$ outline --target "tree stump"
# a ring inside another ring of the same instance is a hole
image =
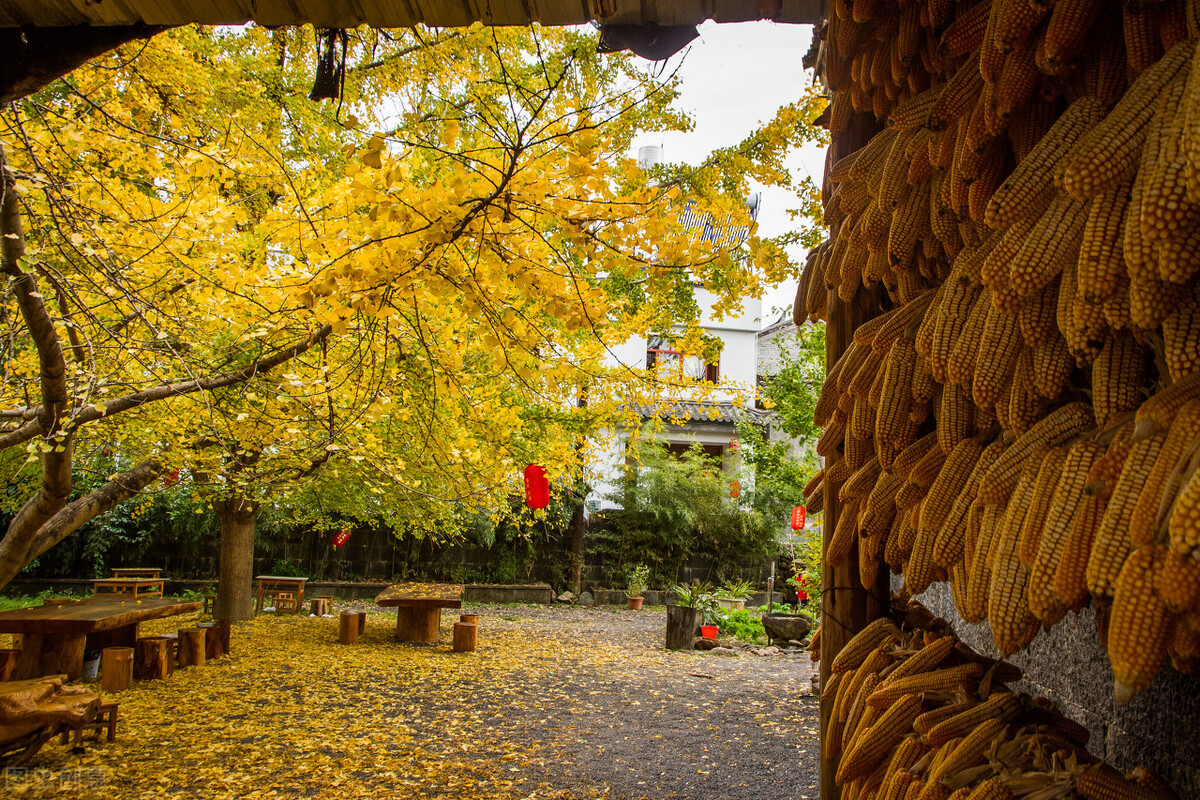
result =
[[[474,624],[478,624],[480,617],[478,614],[460,614],[460,622]]]
[[[342,611],[339,617],[339,643],[344,644],[355,644],[358,642],[359,630],[359,614],[355,612]]]
[[[174,666],[172,656],[172,642],[165,637],[143,637],[138,639],[135,647],[134,666],[134,678],[138,680],[145,680],[164,679],[172,673]]]
[[[226,620],[221,622],[214,622],[197,626],[204,630],[205,642],[205,655],[206,661],[214,660],[227,654],[229,645],[229,622]]]
[[[126,647],[110,647],[102,650],[101,671],[101,685],[104,691],[111,694],[119,693],[129,688],[132,682],[134,648]]]
[[[358,634],[361,638],[365,631],[367,619],[367,612],[358,612]]]
[[[310,601],[310,614],[318,616],[324,616],[330,613],[330,602],[321,596]]]
[[[203,666],[206,660],[205,640],[206,642],[205,630],[200,628],[188,628],[178,630],[178,664],[180,668],[192,666]]]
[[[668,605],[667,610],[665,645],[667,649],[680,650],[688,650],[692,649],[696,631],[700,623],[701,613],[697,608],[675,605]]]
[[[398,614],[395,638],[399,640],[433,644],[438,643],[440,638],[440,608],[425,608],[401,606],[397,608]]]
[[[11,649],[0,649],[0,681],[9,681],[13,680],[22,650],[13,648]]]
[[[462,622],[454,623],[453,634],[453,652],[473,652],[476,650],[478,625],[476,623]]]

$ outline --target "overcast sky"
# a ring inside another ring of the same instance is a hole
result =
[[[760,22],[717,24],[709,21],[699,27],[700,35],[680,54],[666,62],[664,72],[668,74],[681,63],[682,91],[677,106],[693,115],[696,127],[692,132],[646,135],[635,142],[636,147],[653,144],[664,146],[664,160],[697,164],[713,149],[738,143],[760,124],[772,118],[779,106],[798,99],[813,76],[802,68],[802,58],[809,48],[814,27]],[[764,194],[759,217],[760,235],[773,236],[786,232],[791,226],[786,211],[799,205],[788,191],[754,186]],[[810,145],[787,163],[795,176],[810,175],[819,185],[823,162],[823,149]],[[763,298],[763,321],[773,320],[772,308],[790,307],[795,291],[795,283],[776,289]],[[803,261],[804,251],[792,251],[793,261]]]

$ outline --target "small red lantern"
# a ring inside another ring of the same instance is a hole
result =
[[[740,498],[740,481],[735,480],[730,482],[730,496],[735,499]]]
[[[793,507],[790,524],[792,529],[797,531],[805,527],[806,507],[801,505]]]
[[[528,507],[532,509],[538,509],[545,508],[549,501],[549,484],[543,468],[534,464],[528,464],[524,471],[525,501]]]
[[[350,536],[350,531],[347,529],[341,529],[333,536],[333,546],[335,549],[344,545]]]

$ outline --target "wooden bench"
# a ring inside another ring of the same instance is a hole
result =
[[[64,724],[59,727],[61,744],[67,744],[70,735],[74,734],[74,746],[79,747],[82,742],[83,734],[88,731],[95,731],[97,740],[102,730],[106,733],[106,742],[115,742],[118,722],[118,701],[108,701],[101,704],[94,718],[90,721],[81,723],[77,725]]]

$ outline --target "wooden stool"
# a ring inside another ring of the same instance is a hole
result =
[[[101,674],[101,684],[104,691],[108,693],[118,693],[128,689],[132,682],[134,648],[128,647],[110,647],[102,649]]]
[[[299,607],[295,592],[285,591],[280,591],[275,594],[275,611],[277,615],[286,611],[291,612],[299,612]]]
[[[480,616],[477,614],[471,614],[465,613],[460,615],[460,622],[474,624],[478,624]]]
[[[212,660],[230,654],[230,634],[231,630],[230,621],[225,619],[198,626],[205,630],[205,644],[206,660]]]
[[[358,633],[360,637],[362,636],[365,631],[367,619],[367,612],[358,612]]]
[[[454,652],[472,652],[476,650],[478,625],[476,623],[462,622],[454,623],[453,636],[453,644],[452,648]]]
[[[66,744],[70,733],[74,732],[74,746],[80,746],[84,731],[94,731],[98,738],[101,731],[106,731],[106,741],[110,742],[115,741],[118,721],[118,701],[108,701],[101,704],[94,719],[75,728],[67,726],[61,728],[60,744]]]
[[[173,667],[177,664],[178,641],[179,641],[177,633],[167,633],[165,634],[161,634],[159,638],[167,639],[169,644],[169,658]]]
[[[331,603],[327,598],[319,597],[311,600],[310,605],[310,614],[318,616],[324,616],[330,613]]]
[[[134,667],[134,678],[140,680],[166,679],[173,671],[174,665],[171,640],[163,636],[138,638],[135,646]]]
[[[0,649],[0,681],[8,681],[12,680],[22,653],[21,649],[15,648]]]
[[[204,666],[206,660],[205,639],[205,630],[200,628],[179,629],[178,636],[178,664],[180,668],[192,666]]]
[[[204,594],[202,614],[210,614],[215,609],[215,605],[217,598],[216,594]]]
[[[339,643],[344,644],[357,644],[361,625],[359,613],[343,611],[339,617]]]

